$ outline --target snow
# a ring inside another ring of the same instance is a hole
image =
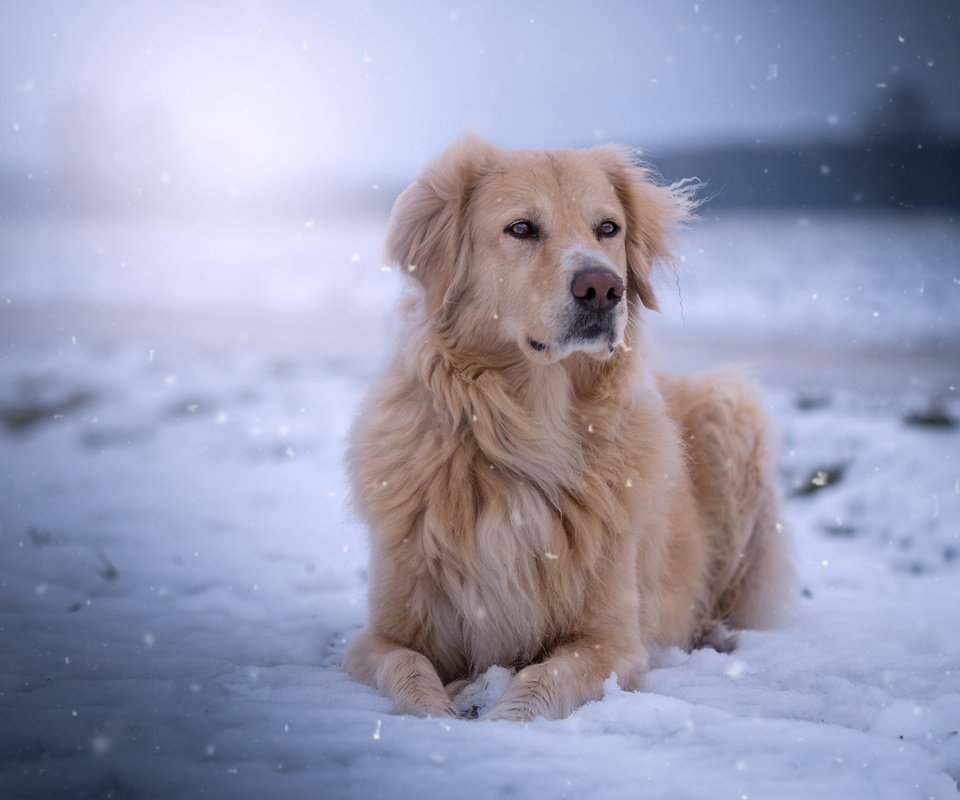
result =
[[[754,364],[781,435],[780,481],[800,579],[795,606],[780,630],[744,633],[736,652],[659,652],[642,693],[623,693],[610,678],[603,698],[562,721],[517,724],[482,720],[510,676],[495,667],[458,695],[457,707],[482,719],[433,720],[391,715],[387,700],[338,671],[345,645],[365,621],[366,538],[348,508],[341,453],[354,409],[392,347],[398,275],[367,255],[379,252],[384,220],[246,223],[0,220],[0,720],[0,797],[511,797],[954,798],[960,776],[960,430],[907,422],[909,415],[957,417],[960,237],[947,217],[807,217],[764,215],[704,221],[684,239],[680,302],[670,275],[661,288],[663,315],[650,325],[661,363],[685,370],[730,358]]]

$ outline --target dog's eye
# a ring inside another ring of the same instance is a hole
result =
[[[519,220],[512,223],[505,228],[504,232],[509,235],[519,239],[536,238],[538,234],[536,227],[528,220]]]
[[[597,225],[596,232],[598,238],[605,238],[615,236],[620,230],[619,225],[611,220],[606,220]]]

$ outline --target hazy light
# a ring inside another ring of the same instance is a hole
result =
[[[307,152],[307,124],[302,91],[283,76],[262,63],[238,65],[235,61],[220,68],[209,69],[191,77],[184,87],[178,103],[178,134],[185,158],[219,172],[254,177],[288,172],[305,159]]]

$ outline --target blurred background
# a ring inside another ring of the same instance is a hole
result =
[[[389,207],[397,194],[446,143],[471,129],[503,146],[580,147],[613,140],[639,148],[667,181],[699,177],[705,203],[657,288],[662,312],[649,319],[658,364],[680,372],[723,361],[743,362],[759,376],[782,443],[778,473],[787,527],[794,529],[807,629],[781,662],[797,669],[769,693],[778,699],[808,686],[810,724],[781,739],[799,742],[833,723],[850,725],[845,709],[885,709],[898,692],[911,722],[888,747],[946,748],[915,709],[950,691],[956,625],[946,619],[960,547],[956,388],[960,379],[960,6],[956,0],[712,0],[609,2],[381,2],[0,0],[0,692],[0,755],[0,782],[12,797],[263,796],[301,780],[303,797],[377,773],[392,787],[396,771],[362,759],[384,702],[337,671],[344,644],[365,621],[365,534],[349,513],[342,458],[351,418],[394,345],[400,276],[380,259]],[[841,761],[832,742],[810,769],[818,780]],[[545,740],[514,762],[540,766],[542,752],[566,753]],[[691,661],[676,694],[713,674]],[[730,739],[716,769],[742,759],[741,739]],[[857,701],[822,694],[827,684],[861,688]],[[856,766],[887,750],[870,744],[843,763]],[[647,742],[648,763],[682,763]],[[474,782],[448,770],[451,792]],[[956,714],[942,706],[943,731],[954,730]],[[900,642],[920,660],[886,654]],[[753,696],[730,712],[757,714]],[[856,711],[854,727],[871,725],[872,713]]]
[[[18,213],[94,214],[201,213],[244,210],[311,213],[387,207],[395,192],[451,139],[472,128],[506,146],[581,146],[613,140],[645,149],[667,176],[697,174],[710,182],[717,206],[884,208],[957,206],[960,196],[956,180],[960,119],[957,3],[950,0],[755,3],[751,2],[471,3],[271,3],[246,2],[4,3],[0,41],[4,123],[0,135],[4,211]]]
[[[2,331],[23,337],[57,319],[65,334],[90,336],[109,320],[112,330],[189,328],[192,335],[309,322],[318,348],[389,341],[389,303],[398,281],[381,273],[380,241],[392,199],[447,142],[471,129],[505,146],[582,146],[614,140],[639,147],[667,181],[694,176],[705,182],[703,221],[685,242],[681,271],[666,285],[669,343],[693,351],[725,341],[763,366],[772,341],[809,356],[813,341],[864,366],[864,347],[880,346],[899,372],[908,357],[917,369],[958,342],[956,209],[960,206],[960,19],[953,0],[810,2],[410,3],[90,2],[0,3],[0,290],[5,306]],[[824,367],[820,351],[810,369]]]

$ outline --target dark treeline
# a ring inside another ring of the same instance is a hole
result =
[[[960,209],[960,135],[943,128],[934,109],[917,88],[908,84],[876,90],[854,116],[860,122],[842,138],[798,138],[769,142],[707,143],[683,149],[662,148],[648,158],[667,182],[696,177],[706,185],[701,195],[709,208],[786,209]],[[307,170],[241,185],[232,182],[187,184],[159,182],[153,164],[176,161],[164,135],[141,146],[140,158],[104,159],[102,126],[91,123],[89,109],[67,107],[61,115],[57,150],[47,167],[31,169],[14,164],[0,164],[0,214],[170,213],[182,215],[224,212],[302,214],[312,217],[364,213],[385,213],[406,182],[367,176],[362,180],[343,175],[322,177]],[[87,134],[74,137],[74,128]]]
[[[960,208],[960,140],[919,143],[888,141],[872,142],[818,142],[775,145],[757,144],[733,144],[649,154],[651,163],[667,182],[695,176],[706,185],[701,195],[712,209],[951,209]],[[21,214],[153,210],[196,213],[208,210],[210,198],[159,198],[132,192],[108,191],[88,180],[77,180],[75,176],[40,173],[29,177],[13,169],[0,167],[0,212]],[[403,186],[383,185],[377,193],[370,192],[368,184],[354,186],[349,180],[312,181],[305,175],[293,185],[273,185],[270,191],[223,207],[242,206],[250,210],[274,211],[297,207],[335,213],[348,209],[384,212]]]
[[[960,140],[925,142],[884,140],[876,142],[816,142],[779,145],[745,144],[691,149],[652,157],[652,161],[666,180],[671,181],[686,177],[697,177],[706,184],[704,194],[712,208],[932,209],[960,207]]]
[[[960,136],[943,128],[937,111],[918,87],[906,82],[888,86],[881,84],[867,97],[853,118],[859,120],[858,128],[842,138],[797,139],[771,143],[736,143],[723,146],[705,146],[666,153],[652,160],[667,181],[696,176],[708,184],[704,193],[712,207],[846,209],[960,208]]]

